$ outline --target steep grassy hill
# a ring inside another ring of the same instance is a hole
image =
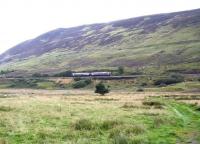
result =
[[[177,71],[187,73],[200,73],[200,9],[195,10],[166,14],[162,14],[139,17],[107,23],[96,24],[79,26],[79,27],[57,29],[44,34],[34,39],[26,41],[10,49],[1,55],[0,56],[0,70],[10,69],[24,74],[37,72],[46,73],[55,73],[66,70],[86,70],[115,69],[120,66],[124,66],[129,71],[134,71],[138,70],[148,73],[172,71]]]

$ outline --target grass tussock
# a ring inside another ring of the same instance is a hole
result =
[[[133,103],[128,102],[124,103],[124,105],[120,108],[129,109],[150,109],[151,107],[147,105],[140,105],[142,106],[138,105],[136,105]]]
[[[14,110],[9,106],[0,106],[0,112],[8,112]]]
[[[113,140],[113,144],[129,144],[130,139],[126,136],[122,134],[116,134],[118,135],[114,135]]]
[[[95,124],[89,120],[87,119],[81,119],[77,121],[73,124],[72,123],[72,127],[76,130],[91,130],[95,128]]]
[[[141,144],[148,143],[146,142],[147,140],[145,138],[141,137],[134,137],[136,136],[129,137],[123,134],[116,134],[118,135],[114,135],[113,138],[113,144]]]
[[[163,109],[165,105],[165,104],[159,101],[151,100],[147,100],[149,101],[143,101],[142,103],[143,105],[153,107],[157,109]]]
[[[124,104],[121,108],[129,109],[133,109],[136,108],[136,109],[140,108],[140,107],[132,103],[129,103],[128,102],[124,103]]]
[[[136,135],[145,133],[146,131],[146,127],[144,125],[138,124],[137,124],[127,127],[126,131],[125,129],[126,134],[132,134]]]
[[[100,125],[100,128],[106,130],[111,129],[119,125],[122,125],[123,123],[119,121],[115,120],[107,120],[103,121]]]

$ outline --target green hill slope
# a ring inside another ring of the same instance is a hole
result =
[[[39,72],[44,73],[55,73],[66,70],[86,70],[115,69],[120,66],[124,66],[127,70],[132,71],[139,69],[146,73],[150,73],[170,71],[178,71],[186,73],[200,73],[200,9],[195,10],[166,14],[161,14],[134,18],[107,23],[87,25],[77,27],[57,29],[44,34],[34,39],[26,41],[10,49],[6,52],[0,55],[0,70],[11,69],[24,74]]]

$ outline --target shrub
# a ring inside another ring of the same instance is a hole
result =
[[[145,90],[143,88],[139,88],[135,91],[139,92],[143,92]]]
[[[119,69],[117,70],[119,75],[125,74],[124,73],[124,67],[121,66],[117,68]]]
[[[182,75],[178,74],[172,74],[168,76],[168,77],[156,79],[154,82],[154,85],[165,85],[163,84],[168,85],[177,83],[182,82],[184,81],[184,77]]]
[[[73,83],[72,87],[75,88],[83,88],[92,83],[91,79],[81,79],[77,80],[76,78],[75,83]]]
[[[107,93],[109,93],[109,86],[107,87],[101,82],[97,84],[96,87],[95,93],[100,93],[98,94],[105,95]]]
[[[7,74],[15,71],[13,70],[1,70],[0,73],[0,75]]]
[[[84,80],[79,80],[81,81],[76,81],[78,82],[73,83],[72,87],[75,88],[83,88],[87,86],[87,85]]]
[[[10,86],[10,87],[23,88],[33,88],[37,86],[37,84],[38,80],[30,79],[15,79],[17,80],[13,80]]]
[[[84,79],[85,83],[88,85],[92,83],[92,80],[90,79]]]
[[[147,86],[147,83],[145,82],[143,82],[139,85],[142,86]]]
[[[74,81],[78,81],[82,80],[81,77],[74,77],[73,79]]]
[[[61,72],[54,75],[56,77],[72,77],[72,74],[73,72],[69,70],[67,71]]]

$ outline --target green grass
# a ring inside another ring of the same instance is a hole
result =
[[[162,143],[169,144],[192,142],[200,142],[199,138],[200,134],[200,114],[195,105],[187,105],[173,100],[160,98],[156,98],[140,99],[144,106],[148,105],[149,107],[143,107],[142,105],[138,107],[122,107],[121,105],[126,96],[125,94],[121,95],[121,100],[115,101],[96,101],[94,95],[85,95],[82,97],[77,93],[77,99],[75,95],[71,96],[51,97],[47,95],[47,97],[43,96],[32,95],[31,97],[20,97],[5,98],[1,99],[0,110],[0,140],[10,143],[69,143],[89,143],[93,144],[112,143],[116,144],[127,143],[135,144],[146,143],[158,144]],[[158,105],[164,105],[164,108],[154,108]],[[108,97],[114,97],[117,93],[114,93]],[[129,97],[129,101],[131,101],[131,97]]]

